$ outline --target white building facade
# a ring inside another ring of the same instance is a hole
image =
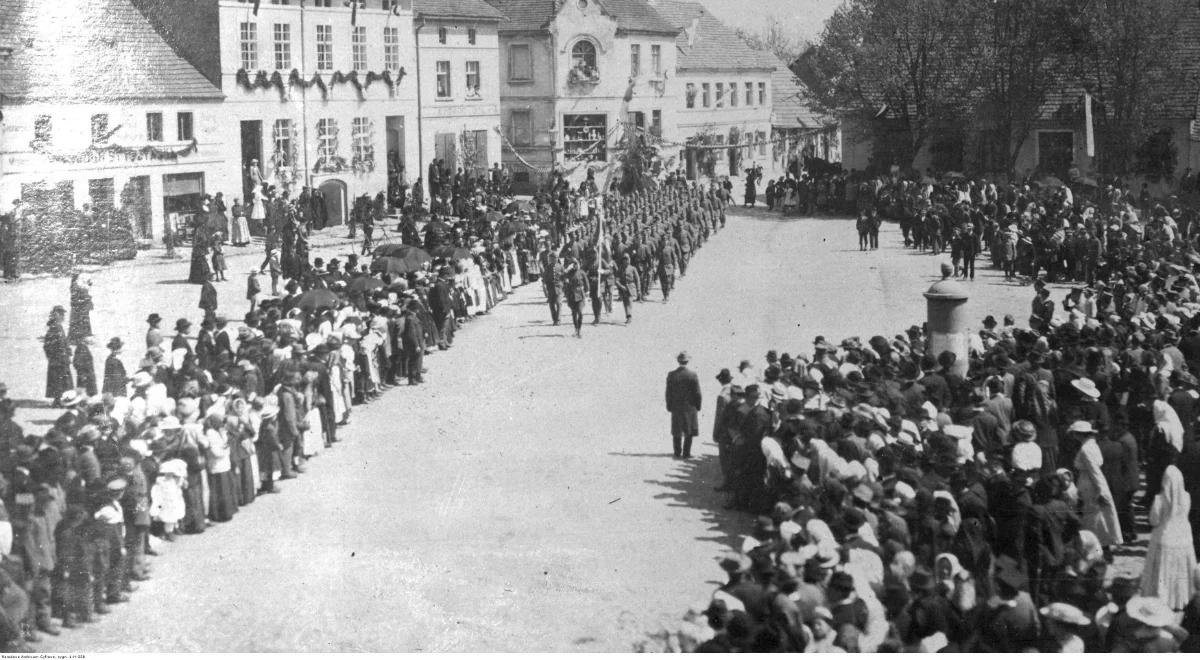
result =
[[[669,82],[674,97],[678,99],[676,144],[683,143],[687,148],[679,149],[680,165],[690,179],[702,177],[742,176],[747,168],[757,165],[769,168],[771,156],[772,75],[775,67],[765,54],[751,49],[737,34],[714,17],[700,3],[659,0],[653,4],[657,11],[681,29],[675,44],[678,51],[677,74]]]
[[[226,147],[219,122],[223,93],[177,55],[128,0],[66,0],[48,5],[27,0],[15,0],[0,9],[0,45],[7,49],[0,62],[0,89],[5,94],[0,125],[0,197],[6,206],[20,197],[35,213],[61,214],[87,205],[101,212],[119,210],[128,217],[133,237],[144,240],[160,240],[169,222],[198,202],[202,195],[221,188]],[[119,29],[120,39],[98,29],[99,24]],[[97,61],[117,64],[92,66]]]
[[[226,154],[231,176],[226,185],[244,195],[250,192],[249,164],[256,160],[269,182],[296,195],[304,185],[323,192],[331,225],[344,223],[354,198],[386,191],[389,179],[403,175],[411,182],[410,164],[417,163],[416,123],[418,110],[415,70],[416,57],[411,6],[382,0],[361,3],[358,9],[330,0],[261,5],[256,16],[251,3],[238,0],[219,0],[220,77],[226,95],[221,122],[228,144],[235,146]]]
[[[498,131],[501,121],[499,38],[497,28],[503,14],[481,0],[417,0],[414,7],[415,18],[414,31],[419,56],[420,118],[419,169],[410,174],[410,178],[421,177],[433,160],[442,160],[451,173],[459,169],[479,175],[501,160],[501,143]]]
[[[674,135],[677,101],[668,82],[676,67],[675,36],[679,33],[643,0],[598,3],[585,0],[537,5],[541,10],[531,12],[525,0],[491,0],[508,18],[500,24],[502,110],[506,143],[502,160],[514,173],[514,190],[529,192],[555,168],[562,168],[574,178],[582,178],[588,169],[604,169],[614,163],[626,124],[656,135]]]

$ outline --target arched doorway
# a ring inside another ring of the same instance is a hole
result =
[[[326,211],[326,226],[333,225],[347,225],[347,214],[348,210],[347,197],[347,187],[344,181],[334,179],[321,182],[319,189],[325,201]]]

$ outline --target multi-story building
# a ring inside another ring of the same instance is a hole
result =
[[[424,175],[430,162],[440,158],[451,171],[458,168],[479,173],[500,161],[500,79],[501,73],[497,27],[504,15],[482,0],[416,0],[414,4],[414,26],[417,49],[420,103],[419,130],[420,138],[418,160],[423,167],[410,173],[410,180]]]
[[[331,225],[344,222],[353,198],[386,191],[389,180],[401,174],[401,168],[417,163],[417,127],[418,106],[412,0],[134,0],[172,46],[226,94],[217,130],[227,137],[225,190],[229,196],[250,194],[250,167],[255,160],[268,182],[295,195],[303,185],[323,192]],[[404,172],[411,184],[415,167]]]
[[[99,210],[122,208],[130,217],[134,236],[145,239],[162,237],[167,222],[194,208],[202,195],[223,189],[225,137],[220,128],[223,92],[185,60],[177,55],[129,0],[63,0],[49,4],[32,0],[8,0],[0,5],[0,197],[6,204],[17,197],[37,208],[79,209],[88,204]]]
[[[603,167],[611,162],[627,124],[661,136],[674,134],[675,112],[679,104],[668,83],[676,67],[675,39],[680,30],[665,19],[645,0],[488,0],[506,16],[499,26],[501,73],[501,105],[505,143],[503,162],[513,171],[515,190],[531,191],[539,179],[558,167],[582,177],[588,167]]]
[[[653,3],[658,13],[680,29],[675,45],[678,51],[676,75],[669,82],[677,102],[678,141],[689,145],[682,153],[682,165],[689,179],[699,176],[741,176],[745,169],[756,164],[768,167],[771,156],[770,150],[773,64],[768,54],[753,49],[732,30],[713,16],[700,3],[658,0]]]

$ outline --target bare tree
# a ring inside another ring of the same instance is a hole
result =
[[[789,65],[795,61],[808,46],[805,41],[793,38],[785,28],[782,21],[773,15],[768,15],[764,22],[764,27],[758,30],[749,30],[739,27],[734,30],[746,43],[756,50],[771,52],[778,58]]]

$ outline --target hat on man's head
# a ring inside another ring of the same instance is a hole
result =
[[[1160,598],[1143,596],[1132,596],[1126,604],[1126,611],[1130,617],[1148,626],[1157,628],[1166,626],[1174,623],[1174,614],[1169,605]]]
[[[730,551],[718,558],[718,563],[721,568],[727,572],[732,573],[740,573],[748,571],[751,568],[752,562],[746,555],[732,551]]]
[[[149,324],[154,324],[160,322],[163,318],[157,313],[152,313],[147,317],[146,322]]]
[[[1082,393],[1090,397],[1098,399],[1102,396],[1100,391],[1094,382],[1089,378],[1083,377],[1071,381],[1072,386]]]
[[[59,399],[60,403],[65,409],[82,403],[86,400],[86,396],[78,390],[68,390],[61,395]]]
[[[732,378],[730,370],[727,368],[723,368],[716,377],[719,383],[723,384],[727,384],[731,382]]]
[[[1068,427],[1067,431],[1071,433],[1075,433],[1083,435],[1095,435],[1097,432],[1090,421],[1084,420],[1077,420]]]
[[[828,584],[830,589],[836,589],[847,592],[855,591],[853,576],[848,573],[842,572],[838,572],[831,576]]]
[[[686,364],[691,360],[690,356],[687,351],[681,351],[677,356],[677,362],[681,364]]]
[[[122,348],[124,342],[118,337],[114,337],[109,340],[106,347],[111,350],[116,350]]]
[[[175,330],[181,332],[186,330],[191,327],[192,323],[188,319],[184,318],[179,318],[175,324]]]
[[[1085,614],[1078,608],[1070,604],[1059,602],[1055,602],[1040,608],[1039,612],[1044,619],[1066,624],[1078,626],[1085,626],[1091,622]]]

